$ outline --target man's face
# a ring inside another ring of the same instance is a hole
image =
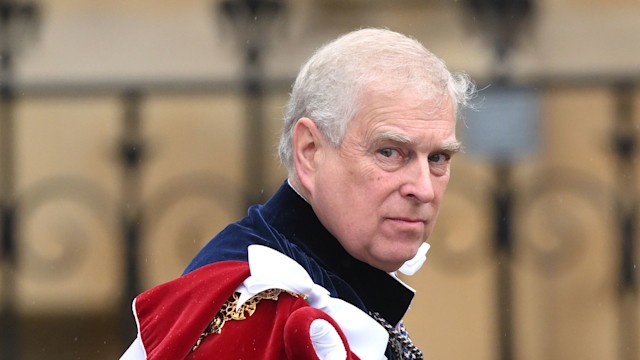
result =
[[[419,247],[431,233],[436,220],[441,201],[449,180],[451,157],[460,147],[455,135],[454,108],[449,98],[440,98],[424,101],[409,93],[396,97],[368,94],[358,114],[348,125],[344,139],[340,147],[336,149],[325,146],[319,160],[310,201],[321,222],[341,243],[348,253],[360,260],[385,271],[395,271],[406,261],[414,257]]]

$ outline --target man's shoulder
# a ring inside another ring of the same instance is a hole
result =
[[[299,289],[312,290],[314,285],[297,263],[271,249],[253,246],[249,262],[235,261],[223,261],[203,266],[181,277],[147,290],[136,298],[133,305],[139,332],[135,345],[140,347],[141,358],[150,359],[212,357],[224,359],[238,358],[238,354],[248,358],[283,359],[309,358],[316,351],[314,343],[325,343],[330,340],[332,344],[330,349],[350,353],[347,337],[342,331],[340,324],[323,310],[310,307],[309,297],[319,304],[338,303],[341,316],[346,308],[349,312],[358,311],[337,300],[328,301],[328,296],[320,288],[308,294]],[[318,320],[322,320],[325,328],[334,332],[331,339],[325,339],[327,331],[310,332],[310,326]],[[280,273],[274,272],[271,259],[281,267],[288,263]],[[243,298],[243,294],[261,286],[265,287]],[[133,352],[128,352],[124,358],[138,359]],[[303,287],[289,277],[307,282]],[[348,359],[357,359],[354,353]],[[319,301],[318,296],[327,297]]]
[[[147,352],[156,352],[168,356],[164,358],[184,358],[191,350],[201,332],[211,320],[211,316],[219,310],[235,290],[250,274],[248,263],[237,261],[224,261],[204,266],[178,278],[154,287],[137,296],[133,304],[133,308],[139,332],[139,336]]]
[[[257,211],[250,211],[249,215],[235,222],[230,224],[208,241],[204,246],[194,257],[186,268],[184,274],[189,273],[203,266],[222,261],[247,261],[247,249],[249,245],[257,244],[267,246],[278,249],[278,241],[276,232],[269,228],[268,224],[260,219],[261,214]]]

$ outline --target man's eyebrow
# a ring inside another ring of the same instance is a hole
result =
[[[374,142],[392,141],[405,144],[412,144],[416,142],[407,135],[395,132],[386,131],[378,134],[374,138]]]
[[[386,141],[392,141],[403,144],[414,144],[417,142],[410,137],[404,134],[395,132],[389,132],[384,132],[377,134],[374,138],[374,143],[378,143]],[[445,140],[440,148],[444,151],[455,153],[462,152],[464,148],[461,142],[455,139],[453,140]]]
[[[374,137],[374,141],[377,142],[391,140],[400,143],[411,144],[415,143],[414,139],[404,134],[395,132],[383,132]],[[459,152],[463,150],[463,146],[461,142],[455,139],[453,140],[445,140],[441,147],[444,150],[454,152]]]
[[[463,146],[461,142],[457,140],[447,140],[449,141],[445,141],[442,145],[442,149],[453,153],[457,153],[462,151],[463,150]]]

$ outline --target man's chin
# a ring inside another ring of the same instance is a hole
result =
[[[407,261],[411,259],[409,259],[405,260],[393,261],[386,260],[374,263],[370,263],[368,264],[380,270],[390,273],[398,271],[404,264]]]
[[[366,263],[375,268],[390,273],[398,270],[408,261],[414,258],[418,252],[420,246],[422,242],[420,244],[410,248],[403,248],[401,253],[397,247],[393,250],[381,251],[380,253],[372,252],[368,252],[369,258],[360,258],[359,260]]]
[[[398,271],[405,263],[415,258],[418,254],[419,246],[415,247],[417,248],[411,250],[409,254],[403,256],[399,256],[397,261],[386,259],[382,262],[380,266],[376,266],[377,268],[389,273]],[[422,244],[423,242],[419,243]]]

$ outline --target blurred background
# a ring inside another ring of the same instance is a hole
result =
[[[468,72],[479,85],[476,108],[459,121],[459,135],[468,150],[454,161],[452,178],[425,268],[406,281],[419,291],[407,320],[409,331],[430,360],[640,359],[640,301],[638,297],[639,222],[640,60],[640,2],[636,0],[178,0],[0,0],[0,359],[117,359],[136,335],[129,304],[137,293],[178,276],[196,251],[226,224],[245,215],[247,205],[265,200],[284,180],[285,172],[276,159],[276,144],[289,87],[299,68],[318,46],[340,34],[361,27],[385,27],[413,36],[446,61],[451,70]]]

